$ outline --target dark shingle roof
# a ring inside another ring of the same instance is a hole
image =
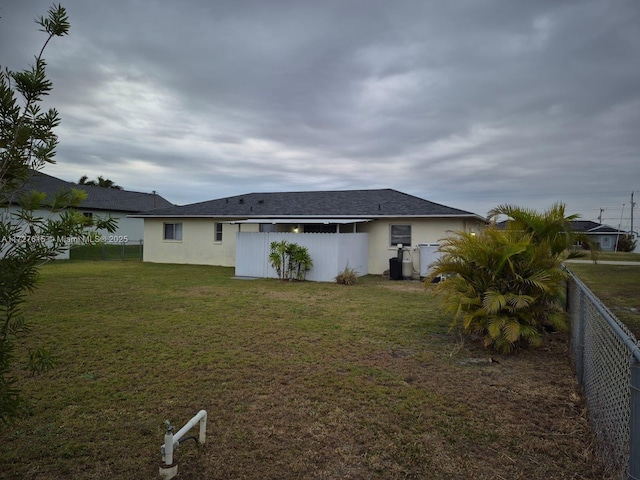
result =
[[[610,234],[627,233],[607,225],[603,225],[593,221],[585,220],[574,220],[570,222],[571,228],[573,232],[587,234],[603,234],[612,233]],[[496,223],[497,228],[505,228],[507,224],[506,220]]]
[[[577,220],[571,222],[572,229],[576,232],[588,234],[590,233],[594,234],[611,233],[615,234],[620,233],[627,233],[610,226],[597,223],[598,222],[583,220]]]
[[[30,176],[22,191],[39,191],[53,196],[58,192],[72,188],[87,191],[87,197],[78,208],[82,210],[102,210],[128,212],[132,213],[145,212],[157,208],[166,208],[174,205],[157,194],[127,191],[88,185],[80,185],[62,180],[40,172],[32,171]]]
[[[473,213],[435,203],[391,189],[370,190],[320,191],[267,193],[251,193],[149,212],[139,216],[188,217],[271,218],[276,217],[364,217],[419,216],[440,217],[461,216],[482,218]]]

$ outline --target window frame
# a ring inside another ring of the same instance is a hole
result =
[[[163,222],[163,240],[170,242],[181,242],[183,239],[183,222]],[[172,226],[172,231],[171,229],[172,237],[168,239],[167,232],[167,227]]]
[[[214,242],[217,243],[221,243],[223,240],[223,223],[221,222],[214,222]]]
[[[390,247],[397,247],[398,244],[402,244],[404,248],[412,246],[412,224],[389,224],[389,243]],[[394,233],[394,227],[408,227],[408,234]],[[409,244],[404,241],[396,241],[400,238],[405,237],[405,239],[408,235],[409,240]]]

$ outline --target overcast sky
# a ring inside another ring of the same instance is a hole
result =
[[[595,221],[604,207],[603,222],[629,228],[631,191],[640,192],[640,3],[636,0],[517,1],[339,0],[129,0],[61,0],[72,22],[69,36],[52,40],[45,54],[54,89],[47,102],[60,112],[58,163],[43,172],[71,181],[102,175],[133,191],[156,191],[173,203],[183,204],[250,192],[390,188],[482,215],[500,203],[543,209],[560,200],[571,212]],[[16,70],[29,66],[45,38],[32,19],[45,14],[52,3],[39,0],[2,0],[0,6],[0,65]]]

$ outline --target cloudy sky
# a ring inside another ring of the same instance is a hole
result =
[[[447,2],[424,0],[166,0],[61,0],[72,22],[69,36],[53,40],[44,54],[55,89],[46,101],[60,111],[58,163],[44,172],[68,180],[102,175],[133,191],[157,191],[173,203],[184,204],[248,192],[391,188],[483,215],[502,202],[542,210],[558,200],[567,203],[568,212],[596,221],[603,207],[603,222],[629,227],[631,191],[640,199],[640,1],[590,0],[463,0]],[[52,4],[42,0],[0,1],[0,65],[15,70],[26,68],[46,38],[32,21]]]

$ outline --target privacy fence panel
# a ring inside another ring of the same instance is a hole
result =
[[[571,326],[571,348],[579,383],[585,395],[589,417],[596,440],[596,451],[611,470],[618,473],[620,478],[640,479],[640,374],[640,351],[636,338],[623,323],[619,321],[581,281],[571,274],[567,290],[567,305]]]
[[[313,262],[313,266],[306,276],[306,280],[319,281],[333,281],[338,273],[343,270],[347,265],[357,270],[360,275],[368,274],[368,233],[287,233],[267,232],[263,233],[251,232],[238,232],[236,244],[236,276],[277,278],[277,272],[270,266],[269,257],[271,242],[278,242],[284,240],[307,248]]]

